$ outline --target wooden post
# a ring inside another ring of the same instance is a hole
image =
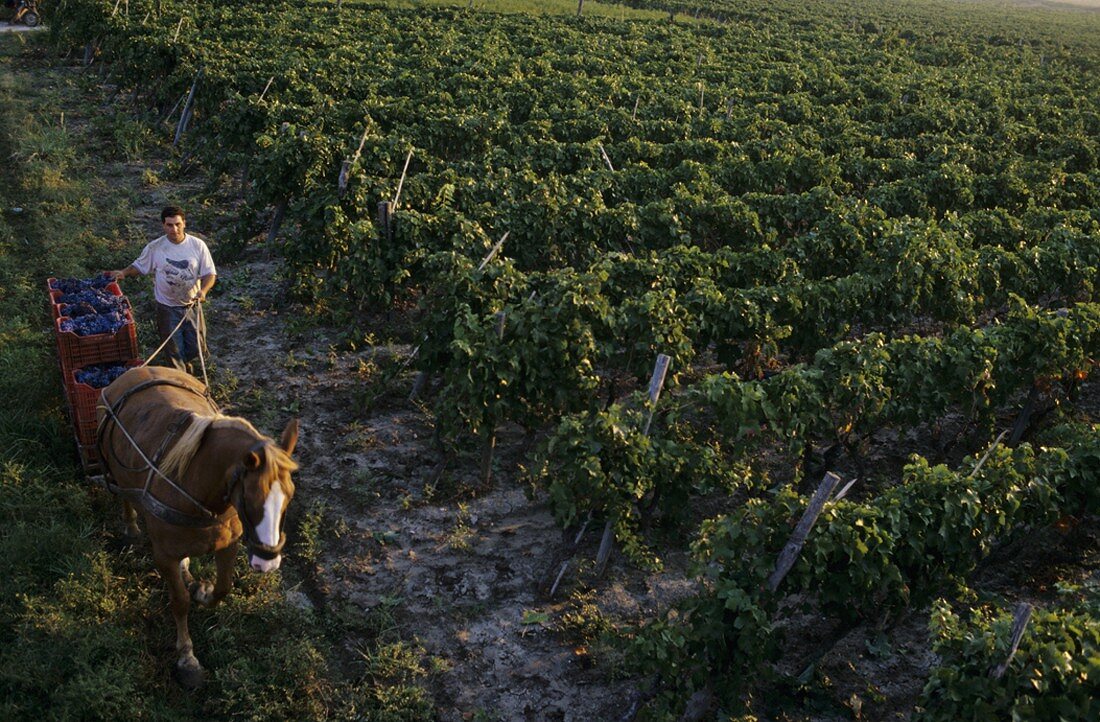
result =
[[[857,477],[850,480],[837,494],[834,499],[834,501],[839,501],[845,497],[849,491],[858,480],[858,477]]]
[[[579,18],[582,14],[584,0],[579,0],[578,4],[577,15]]]
[[[203,72],[201,67],[197,72],[192,84],[178,124],[173,144],[173,146],[177,145],[186,129],[190,119],[193,107],[194,98],[198,82]]]
[[[592,512],[590,511],[588,516],[575,537],[570,554],[570,559],[566,559],[562,564],[558,574],[549,592],[549,598],[553,599],[557,589],[569,565],[572,556],[580,542],[592,519]]]
[[[636,115],[638,108],[640,99],[640,95],[636,96],[636,97],[632,113],[631,120],[634,121],[636,120]]]
[[[642,432],[643,436],[648,436],[658,399],[665,380],[670,361],[670,356],[663,354],[659,354],[652,374],[648,392],[649,410]],[[608,520],[605,525],[596,560],[596,573],[601,575],[610,556],[614,543],[614,538],[612,521]]]
[[[181,95],[180,97],[172,107],[170,111],[162,117],[158,124],[165,122],[171,118],[175,113],[176,111],[184,101],[187,96],[186,92],[185,94]]]
[[[510,232],[511,231],[504,233],[500,240],[494,245],[483,259],[477,268],[478,272],[482,271],[501,249]]]
[[[392,202],[392,208],[396,210],[399,201],[407,171],[414,150],[411,147],[408,152],[395,196]]]
[[[274,76],[271,76],[267,82],[265,86],[258,99],[259,101],[263,100],[274,79]]]
[[[369,122],[365,127],[356,150],[350,159],[345,159],[342,165],[338,181],[338,191],[340,198],[345,194],[350,175],[351,168],[359,158],[370,130]]]
[[[598,143],[598,147],[606,164],[611,171],[616,172],[609,157],[601,143]]]
[[[392,241],[392,205],[390,201],[382,201],[378,203],[378,224],[387,242]]]
[[[179,34],[186,16],[181,16],[178,23],[173,36],[173,42],[177,42]]]
[[[974,468],[970,473],[967,478],[970,478],[976,475],[992,452],[1001,442],[1004,437],[1008,432],[1007,428],[999,434],[992,445],[988,448]]]
[[[767,586],[770,591],[774,593],[795,562],[807,538],[808,534],[830,496],[840,480],[838,475],[827,471],[825,475],[791,537],[777,559],[776,568],[768,579]]]
[[[488,437],[482,453],[481,468],[481,486],[488,486],[491,480],[492,464],[496,441],[496,420],[495,415],[488,415],[487,424]],[[503,339],[505,323],[505,314],[503,311],[496,314],[496,334],[498,341]]]
[[[352,162],[350,159],[345,159],[342,163],[338,179],[338,196],[342,198],[346,192],[347,185],[349,178]]]
[[[1031,615],[1033,608],[1031,604],[1022,601],[1017,607],[1015,611],[1009,651],[1005,660],[995,668],[990,670],[990,676],[994,679],[1000,679],[1004,674],[1017,650]]]
[[[665,354],[659,354],[652,374],[648,392],[649,410],[643,431],[643,436],[648,436],[652,420],[654,415],[657,402],[665,380],[668,368],[670,364],[670,357]]]
[[[289,200],[288,198],[283,198],[277,205],[272,220],[267,238],[267,243],[271,244],[275,239],[284,219]]]
[[[409,402],[414,401],[423,390],[427,383],[428,375],[425,371],[419,371],[414,381],[413,386],[408,397]]]
[[[1024,406],[1017,418],[1008,442],[1008,447],[1015,447],[1022,439],[1029,426],[1032,414],[1038,401],[1039,395],[1039,387],[1033,384],[1030,390]]]

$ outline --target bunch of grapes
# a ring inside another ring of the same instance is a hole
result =
[[[65,293],[58,298],[58,302],[61,306],[61,314],[67,316],[86,315],[87,311],[73,314],[69,310],[75,306],[91,308],[93,313],[108,313],[115,312],[120,313],[128,309],[128,303],[124,297],[115,295],[99,289],[90,288],[70,293]]]
[[[71,304],[63,304],[61,307],[61,314],[70,317],[75,317],[91,315],[98,313],[95,307],[86,302]]]
[[[76,293],[80,291],[91,289],[101,289],[107,286],[112,280],[111,276],[106,273],[86,279],[71,278],[59,279],[54,279],[49,282],[49,285],[52,290],[59,290],[64,294]]]
[[[91,365],[75,371],[75,378],[78,383],[82,383],[97,389],[106,387],[129,369],[130,367],[122,365],[113,365],[106,364],[102,365]]]
[[[86,336],[102,334],[114,334],[130,321],[117,311],[103,314],[93,314],[74,317],[62,317],[59,324],[61,332],[72,332],[79,336]]]

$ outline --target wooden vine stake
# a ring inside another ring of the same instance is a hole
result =
[[[397,209],[410,161],[414,150],[410,148],[404,163],[403,169],[395,196],[392,202],[394,211]]]
[[[549,592],[549,598],[553,599],[557,589],[570,563],[570,559],[566,559],[561,566],[558,574]],[[585,533],[592,519],[592,512],[590,511],[587,518],[576,535],[572,546],[574,551],[579,544]]]
[[[604,160],[608,167],[612,172],[616,172],[609,157],[607,153],[602,144],[603,143],[598,143],[598,147]]]
[[[981,458],[969,474],[967,478],[970,478],[976,475],[990,455],[998,446],[1009,431],[1006,429],[1000,433],[993,443],[985,452]]]
[[[1033,383],[1024,406],[1018,416],[1008,442],[1008,446],[1013,447],[1019,444],[1028,428],[1040,394],[1038,386]]]
[[[260,101],[262,101],[273,82],[275,76],[271,76],[267,82],[265,86],[258,99]]]
[[[186,16],[181,16],[178,23],[173,36],[173,42],[177,42],[179,34]]]
[[[774,593],[785,576],[790,571],[807,539],[809,532],[816,521],[840,479],[834,472],[826,472],[825,476],[817,489],[791,537],[777,559],[776,568],[770,576],[767,583],[768,590]]]
[[[161,118],[160,123],[166,122],[174,115],[176,111],[184,101],[187,97],[187,93],[183,93],[169,111]]]
[[[665,381],[671,358],[665,354],[659,354],[650,381],[648,393],[648,414],[642,432],[643,436],[648,436],[658,400]],[[611,520],[607,520],[596,559],[596,573],[601,575],[611,554],[614,543],[613,525]]]
[[[289,198],[283,198],[276,206],[267,237],[267,245],[273,243],[276,238],[284,219],[289,202]]]
[[[369,122],[365,127],[356,150],[351,158],[344,160],[340,171],[338,183],[338,193],[341,198],[346,192],[351,170],[353,166],[359,159],[370,129]]]
[[[487,425],[486,429],[488,434],[482,453],[480,479],[483,487],[487,487],[491,480],[492,464],[496,442],[496,421],[495,414],[487,414]],[[496,326],[495,331],[498,341],[503,339],[505,323],[505,315],[503,311],[496,314]]]
[[[197,84],[203,72],[201,67],[197,72],[192,84],[179,121],[173,143],[173,146],[177,146],[183,134],[186,130],[193,112],[193,105]]]
[[[378,225],[381,230],[383,235],[387,242],[392,241],[393,230],[392,227],[392,221],[393,205],[391,201],[382,201],[378,203],[377,219]]]
[[[1000,679],[1006,671],[1019,646],[1033,610],[1031,603],[1022,602],[1016,607],[1008,654],[1005,660],[998,666],[990,670],[989,676],[994,679]]]
[[[481,272],[496,255],[501,249],[510,232],[505,232],[501,238],[490,250],[477,267],[477,271]]]

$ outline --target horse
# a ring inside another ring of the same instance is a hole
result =
[[[107,488],[122,499],[125,536],[132,542],[140,534],[135,506],[140,509],[151,545],[153,560],[168,589],[176,631],[176,675],[183,687],[194,690],[204,681],[204,671],[195,655],[187,625],[191,600],[207,608],[215,606],[231,590],[239,541],[243,534],[251,568],[263,573],[279,569],[285,538],[282,521],[295,490],[290,474],[299,467],[291,457],[298,438],[298,420],[288,422],[278,443],[258,432],[246,419],[222,415],[200,381],[175,368],[145,366],[130,369],[103,390],[97,407],[97,443]],[[196,583],[189,570],[190,557],[213,553],[216,561],[216,581]]]

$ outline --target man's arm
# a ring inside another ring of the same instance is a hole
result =
[[[214,285],[216,280],[216,274],[209,274],[200,278],[200,287],[199,292],[196,298],[199,302],[205,301],[206,296]]]
[[[105,273],[110,275],[114,281],[119,281],[125,278],[142,275],[140,271],[132,265],[120,270],[106,271]]]

